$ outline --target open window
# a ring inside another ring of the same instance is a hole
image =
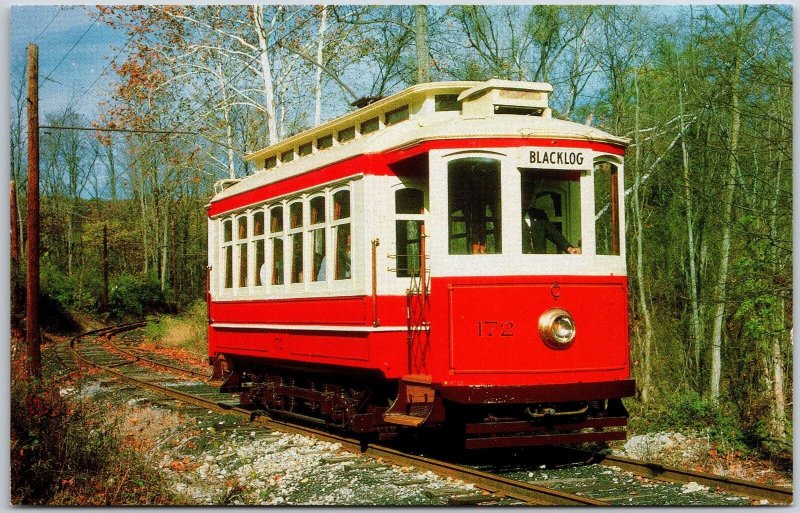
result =
[[[326,230],[325,226],[326,216],[326,204],[324,195],[319,195],[311,198],[309,202],[310,214],[310,223],[309,227],[311,239],[311,281],[326,281]]]
[[[596,249],[596,255],[620,255],[619,190],[619,174],[617,165],[607,161],[600,161],[595,164],[594,175],[595,217]]]
[[[535,169],[521,169],[521,189],[522,223],[521,230],[522,252],[526,254],[556,254],[567,253],[569,248],[579,248],[581,240],[580,189],[580,172],[568,171],[550,171]]]
[[[448,222],[449,254],[454,255],[477,254],[501,254],[501,205],[500,160],[482,157],[470,157],[451,161],[448,165]]]

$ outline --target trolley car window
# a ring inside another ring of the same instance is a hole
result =
[[[225,288],[232,288],[233,284],[233,247],[229,245],[230,246],[225,247]]]
[[[338,132],[337,139],[340,142],[344,142],[349,141],[355,138],[355,125],[350,127],[342,130]]]
[[[561,171],[551,172],[539,170],[521,170],[522,240],[522,252],[526,254],[552,254],[567,253],[569,247],[580,247],[580,190],[579,173]]]
[[[337,191],[333,196],[334,206],[334,220],[344,219],[350,217],[350,194],[348,190]]]
[[[303,144],[298,147],[298,155],[300,156],[304,156],[308,155],[312,153],[312,143],[310,142],[306,142],[308,143]]]
[[[385,123],[387,127],[405,120],[409,119],[409,109],[408,105],[404,106],[385,113]]]
[[[255,275],[254,277],[256,286],[261,286],[265,283],[266,279],[265,250],[264,231],[264,220],[265,214],[263,210],[259,210],[253,214],[253,235],[255,240],[253,242],[255,257]]]
[[[328,135],[322,137],[317,140],[317,149],[320,150],[328,148],[332,146],[333,144],[333,137],[332,135]]]
[[[363,122],[360,126],[360,130],[361,134],[367,134],[379,130],[379,118],[375,117]]]
[[[290,230],[295,229],[294,233],[290,232],[291,264],[290,283],[301,283],[303,280],[303,234],[302,230],[303,224],[303,205],[302,201],[297,201],[289,205]]]
[[[424,194],[422,190],[413,188],[406,188],[395,191],[395,213],[399,216],[395,223],[395,232],[397,252],[396,259],[396,277],[403,277],[418,276],[420,268],[420,239],[422,220],[402,218],[408,216],[418,216],[424,214]]]
[[[277,156],[271,156],[265,160],[265,169],[268,169],[273,168],[277,166]]]
[[[601,162],[595,166],[594,178],[595,208],[596,255],[620,255],[619,219],[618,182],[618,167],[608,162]]]
[[[282,285],[284,282],[284,242],[281,234],[284,230],[283,223],[283,206],[275,206],[270,211],[270,225],[272,258],[271,277],[271,285]]]
[[[303,223],[303,203],[298,201],[290,205],[289,211],[290,215],[290,228],[295,228],[302,227]]]
[[[310,200],[310,214],[312,254],[312,268],[311,281],[325,281],[326,277],[326,261],[325,222],[325,196],[316,196]]]
[[[294,158],[294,151],[295,150],[291,149],[281,153],[281,162],[285,163],[288,162],[292,161]]]
[[[349,219],[351,214],[350,197],[350,191],[346,189],[337,191],[333,195],[333,210],[332,233],[334,245],[334,280],[350,279],[351,275],[351,233]]]
[[[449,94],[445,95],[435,95],[435,112],[450,111],[460,111],[461,106],[457,99],[459,94]]]
[[[248,274],[247,270],[248,260],[248,255],[246,239],[247,237],[247,224],[248,218],[245,216],[241,216],[237,221],[237,249],[238,263],[239,261],[238,272],[238,287],[246,287]]]
[[[223,230],[224,234],[223,238],[224,242],[231,242],[232,238],[232,220],[228,219],[223,222]]]
[[[270,232],[272,233],[283,232],[283,207],[279,206],[272,208],[271,213],[271,223]]]
[[[451,161],[448,165],[448,219],[449,253],[454,255],[475,254],[501,254],[501,223],[500,162],[494,159],[484,158],[465,158]]]
[[[349,279],[351,276],[351,242],[350,223],[336,226],[336,243],[335,280]]]

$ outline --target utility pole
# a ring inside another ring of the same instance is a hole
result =
[[[16,185],[15,181],[10,181],[10,214],[11,236],[10,244],[11,254],[11,292],[11,328],[14,329],[20,327],[20,322],[24,316],[23,307],[22,291],[20,279],[20,262],[21,252],[19,234],[19,222],[17,212],[17,208]]]
[[[108,252],[108,230],[107,223],[104,223],[103,230],[102,266],[103,272],[103,292],[101,300],[102,302],[102,312],[108,312],[109,292]]]
[[[27,82],[28,92],[27,120],[28,126],[28,193],[27,216],[27,263],[26,286],[27,291],[26,304],[26,336],[29,378],[41,378],[41,360],[39,314],[38,304],[39,296],[39,241],[40,237],[39,224],[39,109],[38,86],[38,46],[32,43],[28,47],[28,78]]]

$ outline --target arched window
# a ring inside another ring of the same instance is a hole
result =
[[[290,283],[303,283],[303,276],[303,226],[304,222],[303,217],[303,204],[302,199],[289,204],[289,243],[291,255]]]
[[[237,283],[239,288],[247,287],[248,283],[248,260],[247,241],[248,219],[247,215],[242,215],[236,219],[236,255],[238,259],[238,278]]]
[[[271,282],[272,285],[282,285],[284,282],[284,240],[283,240],[284,226],[283,205],[278,205],[270,208],[270,232],[269,236],[272,255]]]
[[[600,161],[595,163],[594,173],[595,223],[596,245],[596,255],[620,255],[619,191],[619,175],[617,165],[607,161]]]
[[[310,214],[310,223],[309,227],[311,240],[311,281],[326,281],[326,245],[325,234],[326,204],[324,195],[318,195],[311,198],[309,202]]]
[[[221,221],[222,227],[222,251],[223,265],[221,266],[224,270],[224,280],[223,284],[224,288],[229,289],[233,287],[233,221],[232,217]]]
[[[331,222],[331,229],[334,242],[335,253],[334,266],[334,280],[342,280],[351,278],[351,231],[350,220],[351,214],[350,189],[342,189],[333,193],[333,218]]]

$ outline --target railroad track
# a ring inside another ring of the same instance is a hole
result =
[[[112,342],[112,336],[141,328],[146,323],[140,322],[93,330],[76,336],[70,342],[70,350],[79,366],[96,368],[137,386],[197,407],[238,416],[263,428],[281,432],[302,435],[337,444],[347,451],[405,467],[410,467],[470,483],[491,496],[450,497],[447,502],[452,505],[487,504],[503,499],[531,505],[623,505],[629,496],[642,496],[638,491],[627,491],[621,495],[604,491],[601,498],[590,496],[607,486],[591,486],[598,478],[593,476],[571,478],[528,480],[515,474],[502,475],[494,471],[486,471],[476,467],[463,466],[353,439],[316,429],[269,418],[235,404],[229,394],[206,394],[202,396],[181,391],[163,384],[163,376],[157,378],[134,371],[139,366],[160,368],[172,373],[179,372],[208,381],[208,375],[143,356]],[[614,469],[621,469],[645,478],[676,483],[696,483],[714,490],[722,490],[755,498],[763,498],[775,503],[792,503],[792,490],[652,464],[616,457],[563,448],[565,452],[570,452],[587,465],[595,464]],[[102,344],[82,346],[81,342],[90,337],[102,340]],[[559,490],[551,485],[567,486],[568,490]]]

